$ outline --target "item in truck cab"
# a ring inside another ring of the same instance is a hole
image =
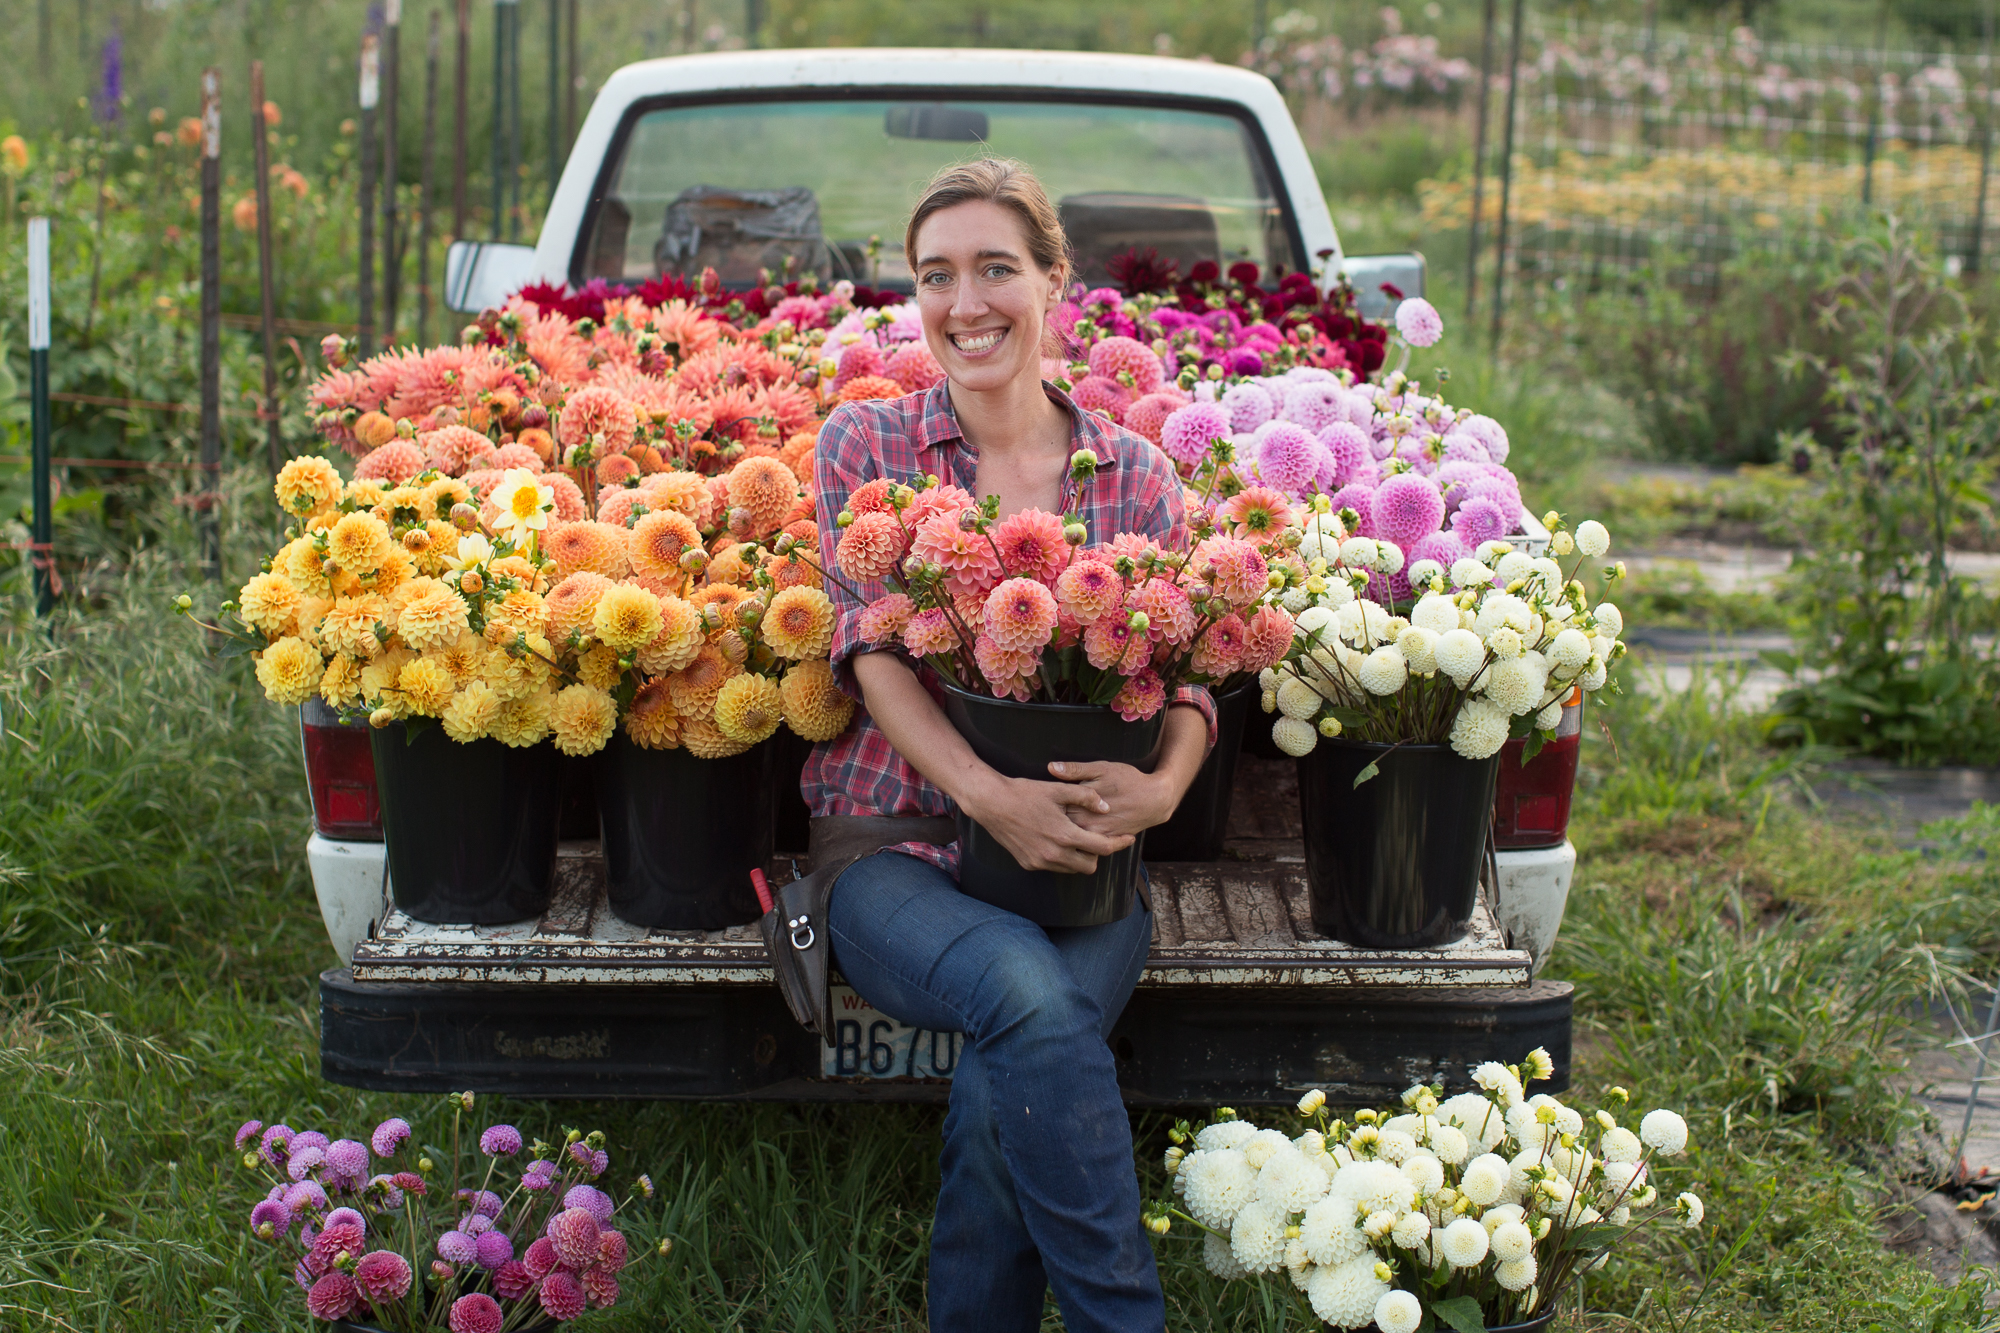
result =
[[[821,227],[819,206],[814,191],[802,185],[771,190],[733,190],[701,184],[682,191],[666,209],[661,235],[654,248],[658,274],[696,275],[713,268],[724,284],[735,286],[759,284],[764,272],[826,273],[832,260]]]
[[[1119,284],[1110,266],[1113,259],[1132,251],[1154,251],[1161,263],[1176,265],[1179,274],[1189,273],[1197,262],[1218,260],[1220,249],[1216,220],[1206,201],[1192,196],[1114,192],[1095,192],[1066,195],[1057,204],[1077,267],[1077,278],[1089,289]]]

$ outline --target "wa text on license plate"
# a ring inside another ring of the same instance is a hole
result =
[[[896,1021],[875,1008],[849,987],[837,985],[830,987],[835,1029],[833,1047],[822,1047],[823,1077],[951,1079],[963,1048],[964,1034],[916,1029]]]

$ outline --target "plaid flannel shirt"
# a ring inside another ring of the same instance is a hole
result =
[[[815,485],[824,564],[833,570],[841,531],[835,520],[852,492],[868,481],[884,477],[906,482],[931,473],[976,495],[977,453],[961,435],[946,382],[895,400],[870,400],[843,405],[828,418],[817,439]],[[1170,547],[1186,540],[1186,520],[1182,487],[1171,461],[1147,440],[1093,413],[1081,412],[1064,393],[1045,383],[1045,390],[1072,418],[1071,450],[1090,447],[1099,459],[1096,477],[1080,486],[1064,476],[1062,509],[1082,516],[1095,546],[1122,532],[1138,533]],[[802,775],[802,793],[813,815],[948,815],[955,812],[951,800],[896,752],[862,704],[845,732],[815,747]],[[861,699],[850,659],[869,648],[858,636],[861,602],[829,578],[826,588],[838,617],[830,656],[837,682],[848,695]],[[1216,740],[1216,708],[1206,688],[1183,685],[1170,702],[1198,707],[1206,720],[1210,747]],[[920,857],[956,876],[959,847],[909,843],[891,849]],[[870,601],[889,590],[878,583],[857,590]],[[929,668],[920,666],[919,677],[942,702]]]

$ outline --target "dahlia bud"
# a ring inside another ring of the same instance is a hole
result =
[[[459,586],[462,592],[469,596],[476,596],[483,590],[484,586],[483,580],[476,570],[467,569],[460,577]]]
[[[475,529],[478,523],[478,510],[470,503],[461,501],[454,504],[450,511],[450,522],[460,530],[469,532]]]
[[[1154,1234],[1164,1236],[1168,1234],[1171,1228],[1171,1218],[1166,1215],[1157,1215],[1148,1219],[1147,1224],[1149,1230]]]
[[[1297,1108],[1300,1115],[1305,1116],[1313,1115],[1325,1106],[1326,1100],[1324,1092],[1318,1089],[1311,1089],[1298,1100]]]
[[[461,345],[475,344],[484,340],[486,332],[476,323],[465,325],[461,330],[460,335]]]
[[[705,630],[712,632],[723,628],[722,612],[716,604],[710,603],[702,608],[701,617]]]
[[[1077,450],[1071,455],[1070,468],[1072,479],[1081,482],[1093,478],[1099,462],[1096,452],[1086,448]]]
[[[522,411],[520,421],[523,429],[545,429],[549,422],[549,415],[545,407],[539,404],[531,404]]]
[[[389,725],[396,720],[393,710],[387,707],[381,707],[372,711],[368,720],[371,727],[375,729],[382,729]]]
[[[727,527],[731,535],[741,538],[748,538],[754,530],[755,524],[754,516],[748,508],[743,506],[733,506],[727,513]]]
[[[735,664],[741,666],[747,661],[750,652],[749,645],[737,630],[729,629],[720,634],[717,639],[717,648],[726,659]]]
[[[1218,363],[1211,363],[1208,368],[1206,374],[1207,379],[1211,381],[1219,381],[1224,378],[1224,372],[1222,366]]]
[[[320,350],[323,358],[332,368],[339,368],[346,365],[352,353],[353,347],[351,341],[337,334],[330,334],[322,339]]]
[[[1134,633],[1146,632],[1150,626],[1150,617],[1144,611],[1133,611],[1127,621],[1128,627]]]
[[[903,559],[902,568],[905,577],[913,580],[921,579],[924,575],[926,566],[922,557],[913,554]]]
[[[450,1281],[455,1273],[452,1265],[442,1260],[433,1260],[430,1266],[430,1275],[433,1281],[440,1284]]]
[[[256,1169],[260,1159],[255,1151],[244,1153],[243,1165],[249,1169]]]
[[[431,540],[428,530],[420,527],[413,527],[403,534],[401,541],[406,550],[413,554],[418,554],[429,548]]]
[[[417,433],[414,422],[408,418],[404,418],[397,421],[394,428],[397,438],[408,440],[413,440]]]
[[[659,1243],[657,1249],[658,1256],[664,1257],[671,1253],[673,1246],[673,1242],[671,1237],[663,1237]]]
[[[851,525],[855,520],[855,516],[851,510],[844,509],[836,515],[836,525],[843,529]]]
[[[753,628],[760,623],[765,608],[761,602],[755,599],[750,599],[740,605],[737,613],[739,622],[746,628]]]
[[[709,559],[706,552],[697,547],[687,547],[680,556],[678,562],[683,571],[691,575],[698,575],[704,570]]]
[[[958,522],[959,527],[964,531],[972,531],[978,527],[980,520],[980,513],[976,510],[968,508],[960,511]]]
[[[418,1166],[420,1173],[427,1175],[435,1171],[435,1162],[426,1156],[420,1158],[418,1162]]]
[[[1064,539],[1067,544],[1074,547],[1082,546],[1087,539],[1088,533],[1086,525],[1080,521],[1065,523],[1063,530]]]

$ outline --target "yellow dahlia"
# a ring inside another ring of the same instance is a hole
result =
[[[643,488],[652,498],[648,500],[649,507],[659,510],[670,510],[681,513],[698,526],[710,520],[715,508],[715,500],[703,477],[691,471],[670,471],[650,477]]]
[[[835,618],[833,603],[823,592],[811,587],[790,587],[775,594],[764,614],[759,627],[764,643],[778,656],[795,661],[826,656],[830,648]]]
[[[680,736],[682,745],[698,758],[711,759],[727,758],[745,752],[750,744],[732,738],[721,731],[711,717],[683,717]]]
[[[594,634],[599,641],[620,653],[629,653],[651,643],[664,627],[661,599],[642,588],[628,584],[619,584],[605,591],[598,600],[593,617]]]
[[[381,635],[389,610],[387,600],[377,594],[338,598],[320,619],[319,636],[326,648],[359,658],[372,659],[381,652],[383,645]]]
[[[416,571],[414,562],[400,545],[392,545],[368,583],[375,591],[386,594],[395,590],[415,575]]]
[[[320,695],[327,704],[336,708],[351,709],[360,704],[360,668],[355,660],[344,655],[335,655],[327,664],[319,686]]]
[[[473,493],[470,487],[463,479],[456,477],[442,477],[428,484],[423,491],[423,517],[428,519],[448,520],[452,509],[457,503],[473,503]]]
[[[373,513],[394,528],[422,523],[429,515],[424,513],[425,489],[406,485],[391,488],[373,508]]]
[[[324,596],[330,594],[331,586],[323,567],[323,558],[311,538],[301,537],[290,542],[280,549],[272,562],[273,571],[282,575],[302,593]]]
[[[415,552],[415,562],[419,573],[434,577],[439,576],[446,570],[456,548],[460,534],[451,524],[440,519],[433,518],[426,521],[422,530],[426,538],[423,548]],[[405,549],[409,548],[406,534]],[[411,529],[412,534],[420,529]]]
[[[489,650],[482,639],[468,631],[461,631],[455,640],[433,650],[432,655],[452,676],[456,688],[464,689],[469,682],[480,676]]]
[[[678,597],[666,596],[658,599],[662,626],[655,638],[638,652],[636,660],[641,669],[650,675],[666,675],[682,669],[691,662],[704,644],[705,633],[699,612],[692,604]]]
[[[547,597],[545,605],[548,617],[548,637],[557,644],[568,644],[574,631],[580,639],[587,639],[592,631],[597,602],[604,593],[613,586],[611,580],[597,573],[580,572],[565,577]]]
[[[277,703],[287,705],[301,704],[313,695],[324,674],[324,663],[319,652],[297,637],[287,636],[279,639],[257,655],[256,675],[268,698]]]
[[[537,634],[528,634],[527,650],[517,656],[511,649],[511,645],[495,648],[481,660],[480,676],[505,702],[542,689],[549,680],[550,668],[546,659],[553,651],[547,641]]]
[[[608,692],[616,689],[621,675],[618,652],[607,645],[599,644],[577,658],[575,674],[582,683],[596,689]]]
[[[342,486],[340,476],[326,459],[314,456],[302,456],[291,460],[281,468],[274,485],[274,492],[280,505],[289,515],[308,516],[331,508],[339,502]]]
[[[398,590],[391,604],[396,608],[395,633],[411,648],[422,651],[455,642],[469,622],[467,605],[460,595],[443,582],[430,577],[418,577]]]
[[[423,716],[436,717],[441,713],[454,692],[454,681],[445,666],[431,657],[420,656],[404,665],[397,678],[396,689],[402,696],[410,712]]]
[[[769,738],[783,718],[782,698],[778,684],[765,676],[746,673],[735,676],[726,682],[716,696],[714,714],[716,726],[731,738],[750,745]]]
[[[372,513],[358,511],[343,516],[333,527],[328,537],[327,554],[341,570],[364,576],[378,569],[395,548],[387,525]]]
[[[655,749],[673,748],[679,744],[681,718],[673,706],[670,691],[664,679],[656,678],[645,682],[634,694],[624,724],[627,737],[642,748]]]
[[[551,524],[543,539],[542,549],[546,555],[555,560],[559,579],[580,571],[590,571],[616,580],[627,574],[625,530],[609,524],[586,520],[574,522]]]
[[[513,748],[523,748],[537,744],[548,734],[554,695],[546,690],[537,689],[504,702],[489,729],[490,736]]]
[[[454,695],[442,714],[442,725],[448,737],[455,742],[468,743],[485,737],[499,716],[503,705],[498,695],[483,682],[474,680]]]
[[[549,714],[549,723],[557,750],[573,757],[587,756],[602,749],[614,730],[617,719],[616,704],[607,692],[581,684],[567,686],[555,695]]]
[[[704,644],[689,665],[667,678],[676,709],[684,715],[708,712],[718,692],[729,679],[741,673],[741,667],[728,660],[715,645]]]
[[[548,613],[542,596],[523,588],[518,588],[489,603],[486,609],[486,637],[496,643],[511,642],[517,633],[542,634],[547,629]]]
[[[686,550],[703,548],[700,533],[692,521],[683,514],[673,510],[660,510],[643,515],[626,535],[627,560],[631,570],[638,577],[656,580],[677,588],[683,585],[686,575],[679,562]]]
[[[830,740],[845,730],[855,711],[855,703],[836,684],[829,664],[823,657],[798,663],[786,672],[780,686],[785,722],[802,738],[816,743]]]
[[[539,566],[518,555],[491,560],[487,567],[489,576],[511,578],[516,580],[522,588],[539,593],[547,591],[547,583]]]
[[[758,568],[757,555],[759,548],[748,542],[732,542],[723,545],[714,555],[707,569],[706,576],[711,585],[734,585],[747,587],[753,582]]]
[[[355,478],[348,483],[343,494],[343,502],[350,502],[359,508],[369,508],[378,503],[391,487],[389,482],[382,478]]]
[[[238,593],[239,614],[244,621],[269,636],[283,635],[292,631],[303,599],[300,590],[280,573],[262,573],[253,576]]]

